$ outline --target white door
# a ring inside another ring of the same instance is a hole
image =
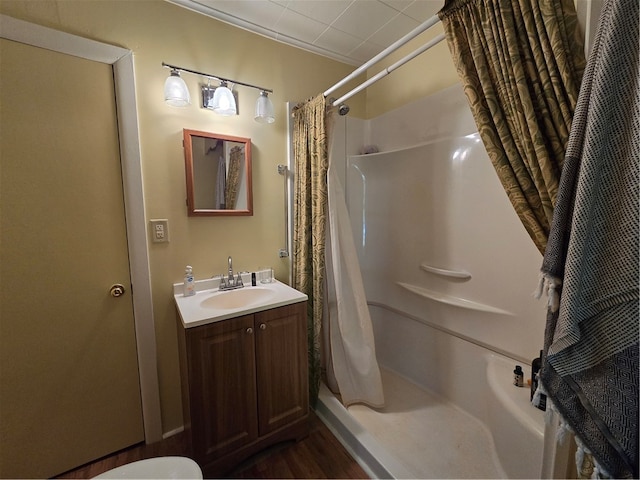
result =
[[[112,66],[4,40],[0,40],[0,376],[0,478],[49,477],[144,440],[127,245]],[[110,294],[110,286],[122,283],[125,293],[117,298]]]

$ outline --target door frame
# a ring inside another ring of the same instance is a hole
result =
[[[124,193],[125,217],[131,277],[133,306],[145,441],[148,445],[162,439],[162,429],[159,387],[156,356],[156,342],[152,298],[148,246],[146,235],[141,158],[138,125],[133,58],[132,51],[20,20],[0,14],[0,37],[9,40],[110,65],[113,69],[118,130]]]

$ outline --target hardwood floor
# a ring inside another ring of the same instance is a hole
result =
[[[228,474],[224,478],[237,478],[322,479],[364,479],[369,478],[365,472],[313,412],[311,412],[310,435],[301,441],[281,444],[257,454]],[[186,443],[182,434],[178,434],[155,444],[135,446],[68,472],[57,477],[70,479],[89,478],[121,465],[146,458],[175,455],[186,456]]]

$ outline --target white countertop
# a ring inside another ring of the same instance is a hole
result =
[[[218,291],[219,279],[200,280],[195,282],[196,294],[189,297],[183,296],[183,283],[173,284],[174,298],[182,324],[186,329],[214,322],[300,302],[307,300],[307,295],[292,288],[285,284],[274,279],[272,283],[258,283],[256,287],[251,287],[250,276],[248,285],[236,290]],[[217,308],[205,305],[206,301],[215,296],[225,295],[243,290],[248,294],[251,289],[270,290],[269,294],[267,299],[250,302],[237,308]]]

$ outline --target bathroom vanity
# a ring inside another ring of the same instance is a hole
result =
[[[200,290],[191,298],[174,291],[177,308],[183,409],[185,429],[193,459],[197,461],[206,476],[222,475],[253,454],[277,442],[300,439],[308,434],[308,383],[307,360],[306,296],[277,281],[271,284],[225,292],[212,289]]]

